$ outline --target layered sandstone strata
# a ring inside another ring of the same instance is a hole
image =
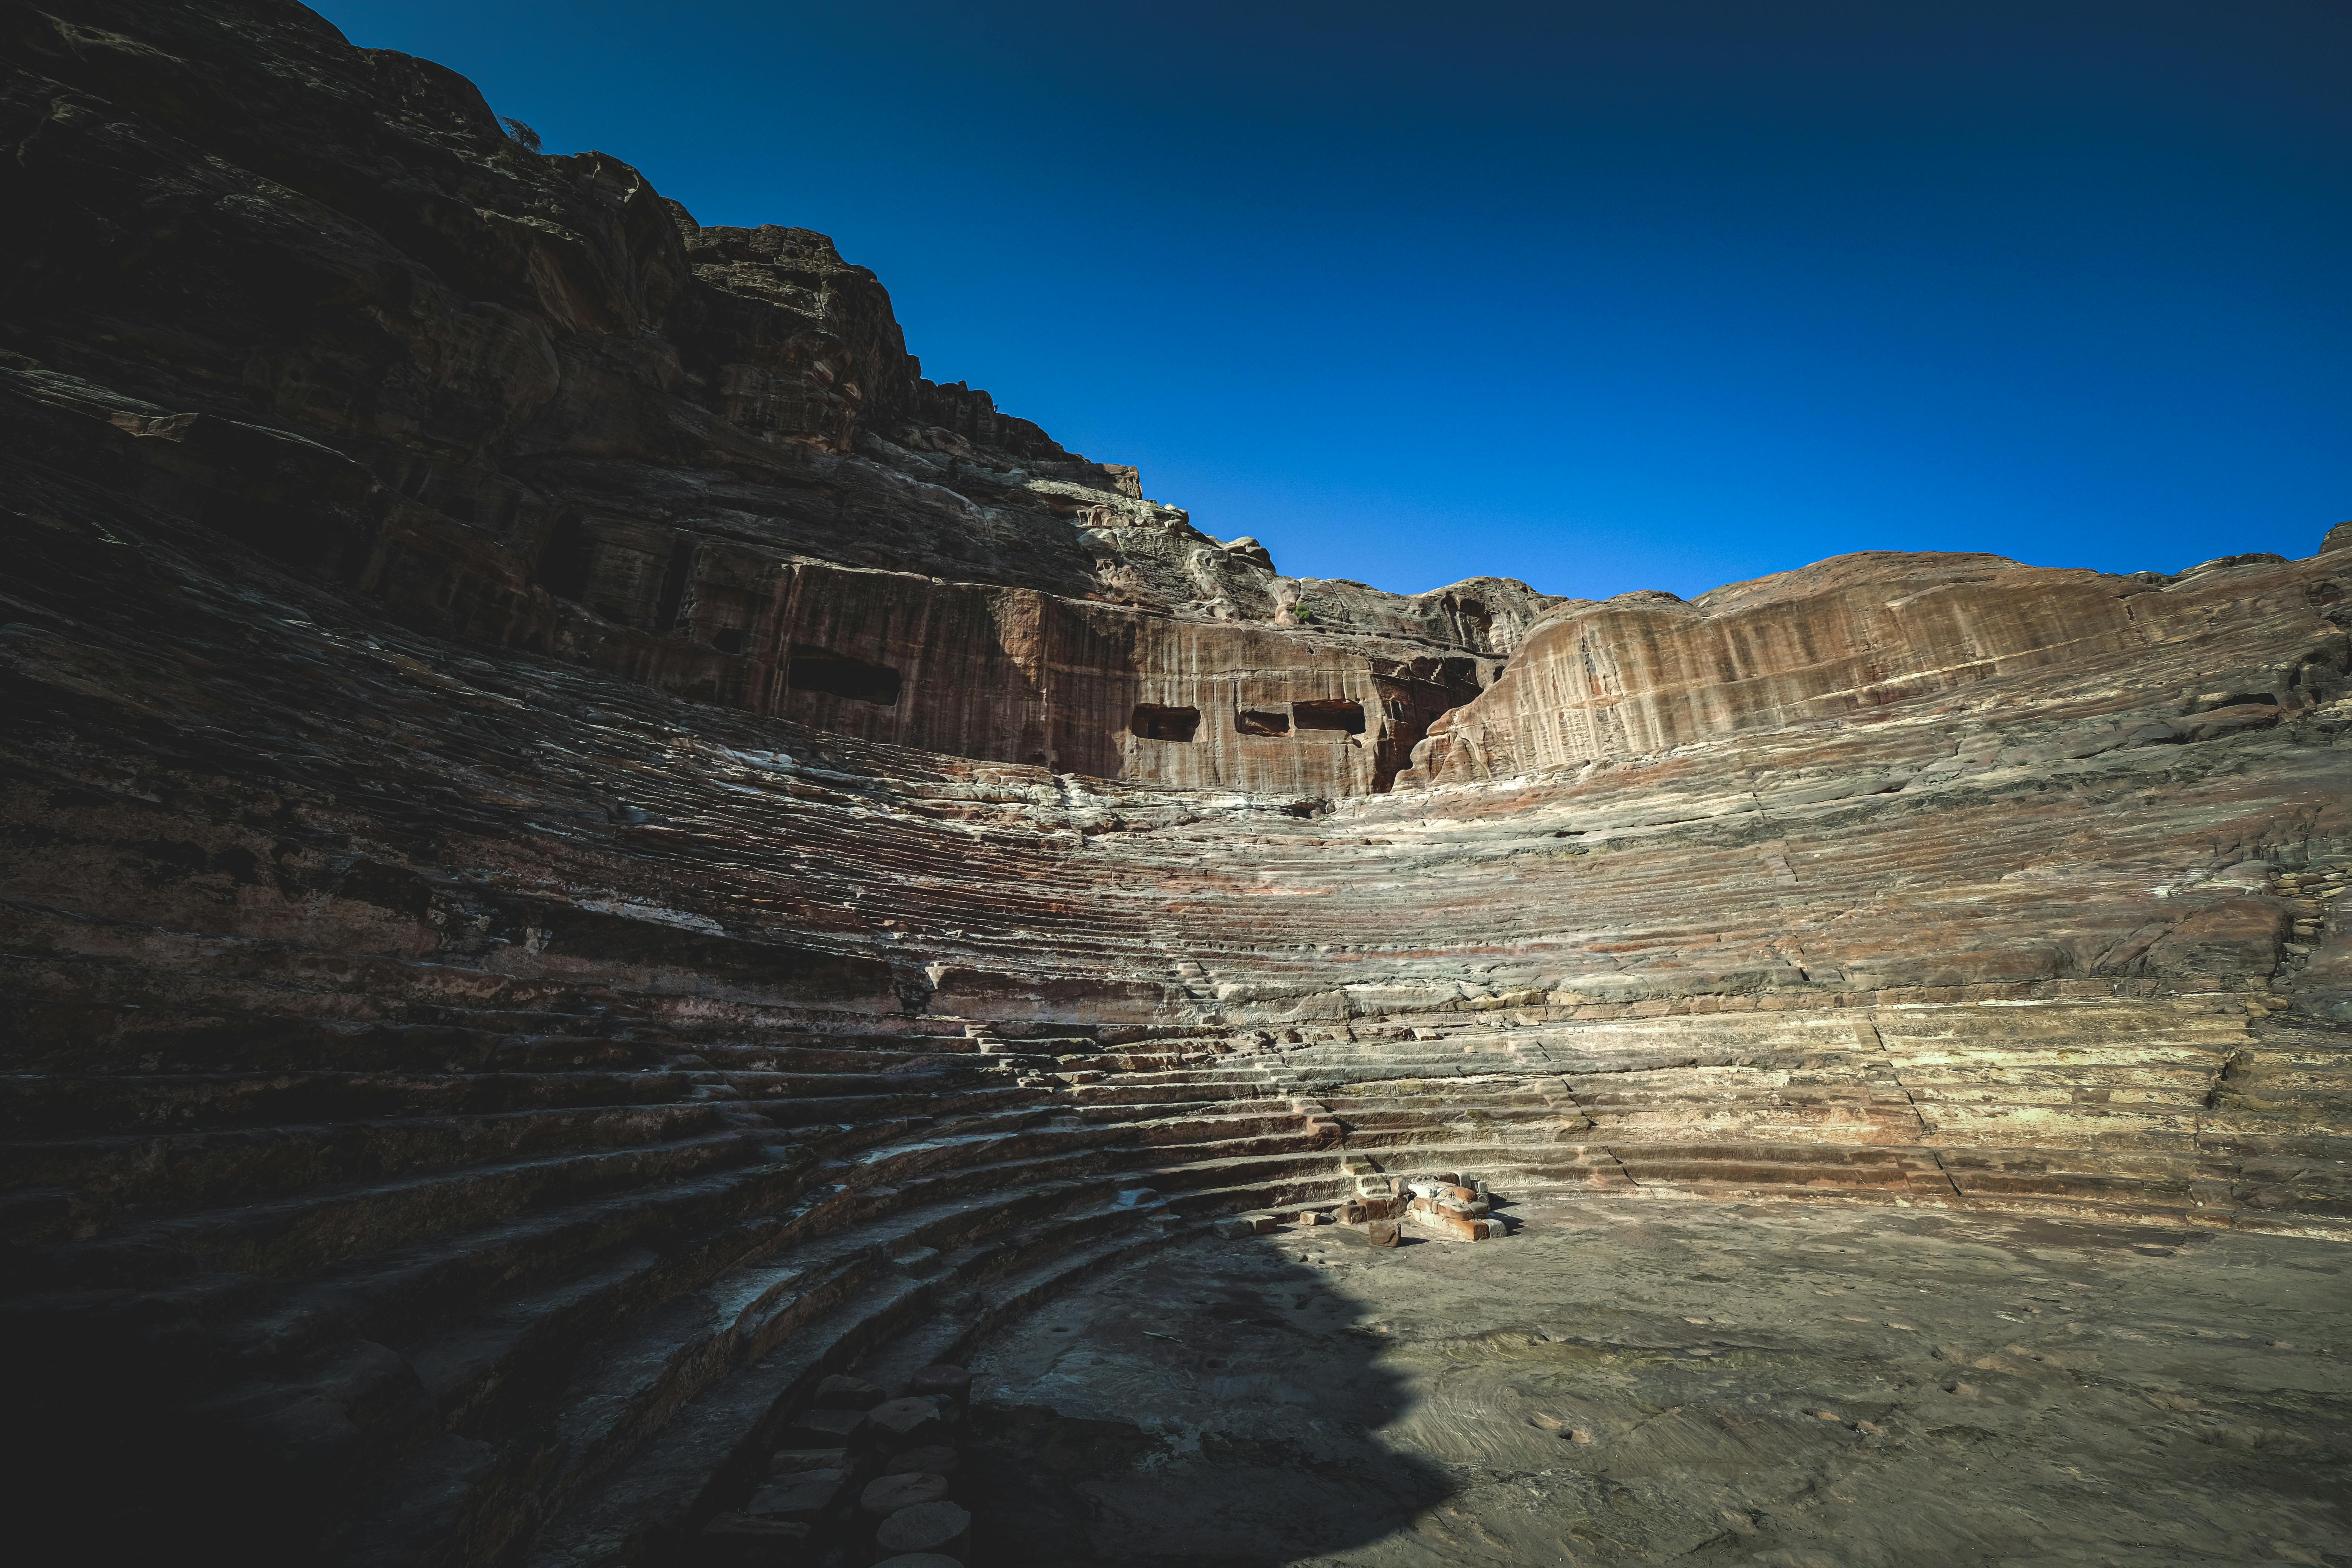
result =
[[[2052,715],[2101,721],[2024,761],[2053,760],[2269,721],[2330,698],[2341,688],[2345,633],[2334,612],[2341,587],[2292,570],[2250,577],[2241,567],[2288,567],[2280,556],[2223,557],[2179,576],[2036,569],[1995,556],[1867,553],[1715,590],[1691,605],[1655,592],[1560,608],[1543,622],[1494,689],[1445,716],[1419,759],[1418,779],[1439,784],[1664,753],[1738,734],[1853,722],[1885,726],[1936,698],[1937,717],[2020,710],[1998,694],[2030,681],[2030,702]],[[1958,752],[1921,758],[1924,768]]]
[[[471,85],[429,61],[351,47],[310,13],[278,0],[219,6],[96,5],[10,14],[8,310],[0,368],[20,439],[148,493],[174,492],[224,531],[288,564],[337,575],[419,626],[601,668],[698,700],[931,750],[1160,783],[1341,794],[1385,789],[1432,718],[1472,696],[1549,600],[1516,582],[1486,579],[1412,598],[1278,574],[1255,541],[1217,542],[1143,493],[1134,468],[1088,462],[973,389],[924,379],[877,279],[809,230],[707,228],[605,155],[541,156],[509,139]],[[50,413],[108,424],[120,436],[55,430]],[[1223,627],[1300,628],[1295,637],[1202,635]]]
[[[9,13],[5,526],[5,965],[11,1384],[50,1443],[36,1490],[101,1501],[66,1519],[79,1551],[232,1535],[258,1561],[659,1563],[748,1503],[824,1377],[954,1363],[1057,1288],[1229,1214],[1339,1205],[1374,1171],[1476,1173],[1514,1195],[1824,1196],[2332,1237],[2347,1216],[2347,531],[2307,559],[2226,558],[2177,577],[2034,570],[1985,556],[1854,556],[1704,595],[1564,603],[1496,578],[1411,598],[1285,577],[969,391],[923,381],[874,280],[804,230],[702,230],[609,158],[543,158],[508,140],[468,85],[424,61],[352,48],[298,6],[256,2],[191,10],[119,4]],[[126,1430],[169,1458],[119,1485]]]

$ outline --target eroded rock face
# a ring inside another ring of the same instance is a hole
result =
[[[69,461],[126,468],[126,485],[196,487],[186,504],[276,559],[336,574],[421,626],[604,668],[697,699],[938,751],[1171,784],[1356,793],[1386,787],[1431,717],[1471,697],[1549,600],[1517,583],[1487,579],[1412,598],[1276,574],[1263,545],[1209,538],[1178,509],[1144,500],[1135,469],[1087,461],[972,388],[923,379],[877,280],[810,230],[708,228],[604,154],[546,158],[510,141],[470,84],[428,61],[352,47],[299,5],[257,2],[219,7],[95,5],[10,14],[13,237],[1,255],[10,302],[0,374],[19,436]],[[1357,743],[1269,747],[1233,715],[1293,697],[1362,707]],[[1194,706],[1204,719],[1189,750],[1132,744],[1136,705]],[[1201,627],[1313,626],[1298,638],[1202,636]],[[52,410],[106,426],[68,434],[45,427]],[[292,492],[340,496],[336,509],[282,507]]]
[[[1242,1211],[1330,1209],[1373,1170],[1475,1174],[1514,1200],[1816,1198],[2313,1238],[2341,1235],[2346,1184],[2347,535],[2305,560],[2231,556],[2173,579],[2036,570],[1985,556],[1854,556],[1704,595],[1564,603],[1496,578],[1412,597],[1284,576],[966,389],[922,379],[876,281],[806,230],[703,230],[607,157],[542,158],[507,141],[470,86],[424,61],[352,48],[299,6],[257,4],[8,11],[5,342],[0,911],[10,1385],[42,1447],[25,1480],[82,1556],[231,1538],[256,1563],[680,1563],[711,1519],[739,1521],[836,1373],[898,1395],[1062,1288]],[[126,1431],[167,1457],[121,1485]]]
[[[2200,723],[2261,722],[2336,694],[2347,661],[2336,578],[2270,556],[2216,563],[2173,579],[2032,568],[1995,556],[1872,552],[1716,590],[1688,605],[1665,595],[1631,595],[1601,604],[1563,606],[1530,636],[1502,681],[1439,724],[1418,758],[1418,779],[1440,783],[1568,768],[1789,727],[1892,721],[1916,701],[2030,685],[2030,701],[2080,722],[2081,730],[2046,743],[2050,757],[2180,740],[2182,716],[2212,713]]]

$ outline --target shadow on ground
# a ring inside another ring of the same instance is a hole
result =
[[[1375,1253],[1354,1231],[1318,1226],[1313,1233],[1181,1245],[1048,1306],[995,1342],[975,1380],[977,1563],[983,1568],[1044,1568],[1147,1561],[1160,1568],[1256,1568],[1380,1540],[1446,1495],[1451,1482],[1442,1468],[1379,1440],[1412,1396],[1403,1378],[1381,1363],[1387,1336],[1366,1322],[1373,1309],[1339,1290],[1314,1256]]]
[[[2338,1244],[2273,1237],[1834,1203],[1747,1205],[1635,1199],[1528,1205],[1506,1241],[1374,1249],[1333,1226],[1182,1244],[1074,1291],[1003,1332],[975,1357],[977,1562],[995,1567],[1140,1563],[1154,1568],[1675,1563],[1696,1568],[1917,1568],[1923,1564],[2147,1568],[2188,1563],[2352,1565],[2352,1344],[2343,1343],[2352,1256]]]

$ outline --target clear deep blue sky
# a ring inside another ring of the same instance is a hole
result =
[[[1139,464],[1147,489],[1218,536],[1258,535],[1288,574],[1352,577],[1410,593],[1488,572],[1580,596],[1660,586],[1683,594],[1860,548],[1989,550],[2042,564],[2172,570],[2225,552],[2307,553],[2352,508],[2352,14],[2339,0],[1626,0],[1458,6],[1290,0],[1192,4],[559,0],[331,0],[321,9],[357,43],[419,53],[461,70],[558,152],[595,148],[631,162],[706,223],[819,228],[882,278],[929,375],[969,382],[1095,459]]]

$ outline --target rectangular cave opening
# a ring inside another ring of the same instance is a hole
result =
[[[883,706],[896,706],[902,687],[899,672],[817,646],[792,644],[785,681],[789,689],[813,691]]]
[[[1315,731],[1362,734],[1366,728],[1364,710],[1360,702],[1344,699],[1293,702],[1292,709],[1297,730],[1302,733]]]
[[[1188,742],[1194,741],[1201,717],[1198,710],[1191,707],[1171,707],[1150,704],[1138,704],[1130,720],[1130,731],[1138,739]]]
[[[536,575],[539,585],[551,595],[576,603],[584,598],[593,565],[593,544],[576,511],[562,514],[551,528],[539,560]]]
[[[1240,734],[1264,736],[1288,736],[1291,732],[1291,720],[1285,712],[1254,710],[1243,710],[1235,713],[1235,729]]]
[[[680,532],[672,539],[658,597],[655,628],[666,634],[678,629],[687,595],[693,581],[698,541],[695,535]]]

